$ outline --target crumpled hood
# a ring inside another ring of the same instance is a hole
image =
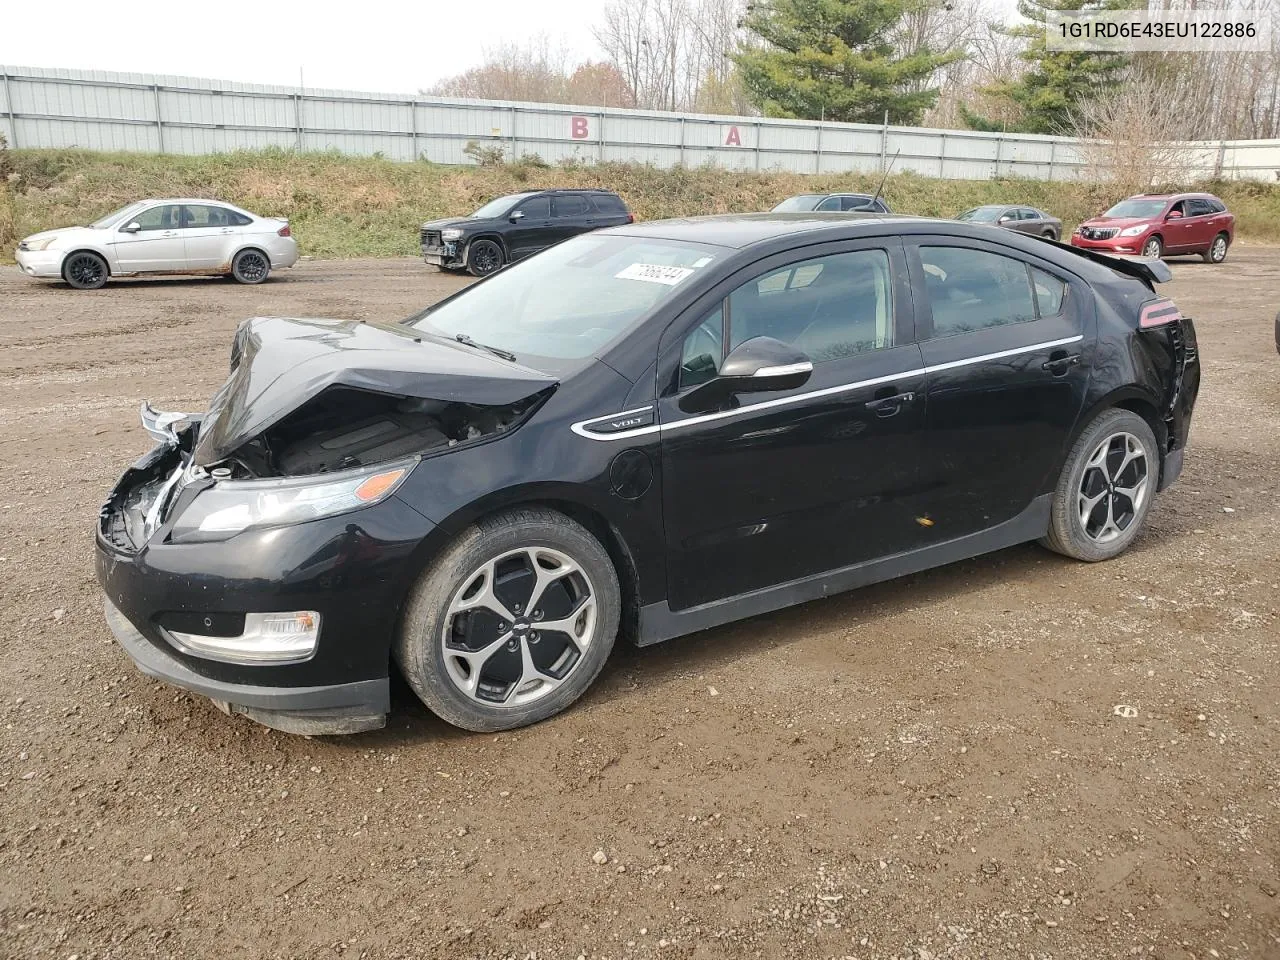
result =
[[[557,384],[556,378],[458,343],[428,336],[408,326],[344,320],[259,317],[244,321],[238,328],[233,345],[230,377],[214,396],[203,419],[193,455],[194,464],[207,467],[227,457],[244,444],[328,388],[340,386],[400,396],[466,403],[501,405],[517,402]]]

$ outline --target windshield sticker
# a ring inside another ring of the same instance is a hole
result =
[[[691,266],[695,268],[700,268],[705,266],[711,262],[713,258],[709,256],[705,256],[695,261]]]
[[[634,263],[615,274],[615,278],[637,280],[673,286],[679,283],[695,272],[693,268],[656,264]]]

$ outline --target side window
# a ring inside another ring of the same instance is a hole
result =
[[[1061,312],[1068,288],[1066,282],[1039,269],[1031,267],[1030,272],[1035,295],[1038,314],[1040,318],[1056,316]]]
[[[1219,200],[1215,199],[1210,201],[1209,201],[1211,208],[1214,213],[1226,213],[1226,206]]]
[[[833,255],[779,268],[739,287],[729,295],[730,350],[753,337],[767,336],[796,346],[816,363],[891,346],[893,333],[890,265],[886,250],[874,249]]]
[[[1012,258],[970,248],[921,246],[920,251],[933,317],[933,338],[939,338],[981,330],[991,327],[1034,320],[1037,315],[1026,263]]]
[[[164,205],[153,207],[132,218],[129,222],[137,222],[143,232],[150,231],[180,229],[180,209],[179,205]]]
[[[591,202],[597,211],[607,215],[625,215],[626,211],[623,203],[619,197],[611,194],[596,194],[591,197]]]
[[[835,196],[828,197],[821,201],[815,208],[816,211],[841,211],[841,198]]]
[[[854,211],[869,210],[871,198],[863,196],[850,196],[841,198],[842,211]]]
[[[520,205],[519,209],[527,219],[548,219],[550,215],[550,201],[546,195],[532,198]]]
[[[1040,219],[1040,215],[1038,211],[1028,208],[1021,208],[1019,211],[1019,219],[1024,220],[1035,220]]]
[[[556,218],[562,218],[582,216],[587,214],[589,208],[586,199],[579,195],[561,195],[554,196],[552,202],[552,215]]]
[[[194,228],[229,226],[232,224],[232,213],[224,208],[214,206],[196,205],[187,205],[184,209],[184,226]]]
[[[253,222],[251,218],[235,211],[227,211],[230,224],[236,226],[248,226]]]
[[[1190,199],[1186,201],[1186,216],[1191,217],[1204,216],[1213,212],[1212,208],[1208,201],[1197,199]]]
[[[1178,201],[1171,206],[1169,213],[1180,213],[1184,216],[1188,215],[1186,211],[1186,206],[1185,201]]]
[[[723,356],[723,302],[709,313],[697,327],[686,337],[683,345],[679,375],[679,388],[683,389],[703,383],[713,378],[718,372]]]

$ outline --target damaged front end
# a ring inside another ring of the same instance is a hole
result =
[[[347,732],[381,726],[388,706],[387,654],[412,555],[435,523],[394,495],[423,461],[470,445],[488,442],[516,429],[555,390],[556,380],[470,346],[420,335],[408,328],[340,321],[261,318],[242,323],[233,346],[230,375],[203,415],[162,412],[142,404],[141,423],[159,443],[125,472],[100,510],[97,565],[113,633],[144,673],[204,695],[270,726],[305,733]]]

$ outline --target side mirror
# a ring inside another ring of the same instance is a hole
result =
[[[140,222],[132,221],[120,228],[120,232],[129,233],[138,233],[141,229]]]
[[[1181,211],[1176,210],[1172,210],[1166,215],[1166,220],[1182,219],[1184,215]]]
[[[518,210],[510,214],[509,218],[512,223],[517,222],[525,217],[524,211]]]
[[[807,382],[813,371],[813,363],[803,352],[792,346],[770,337],[757,337],[738,345],[725,359],[717,376],[691,391],[680,402],[681,410],[692,413],[705,412],[721,408],[739,394],[793,389]]]

